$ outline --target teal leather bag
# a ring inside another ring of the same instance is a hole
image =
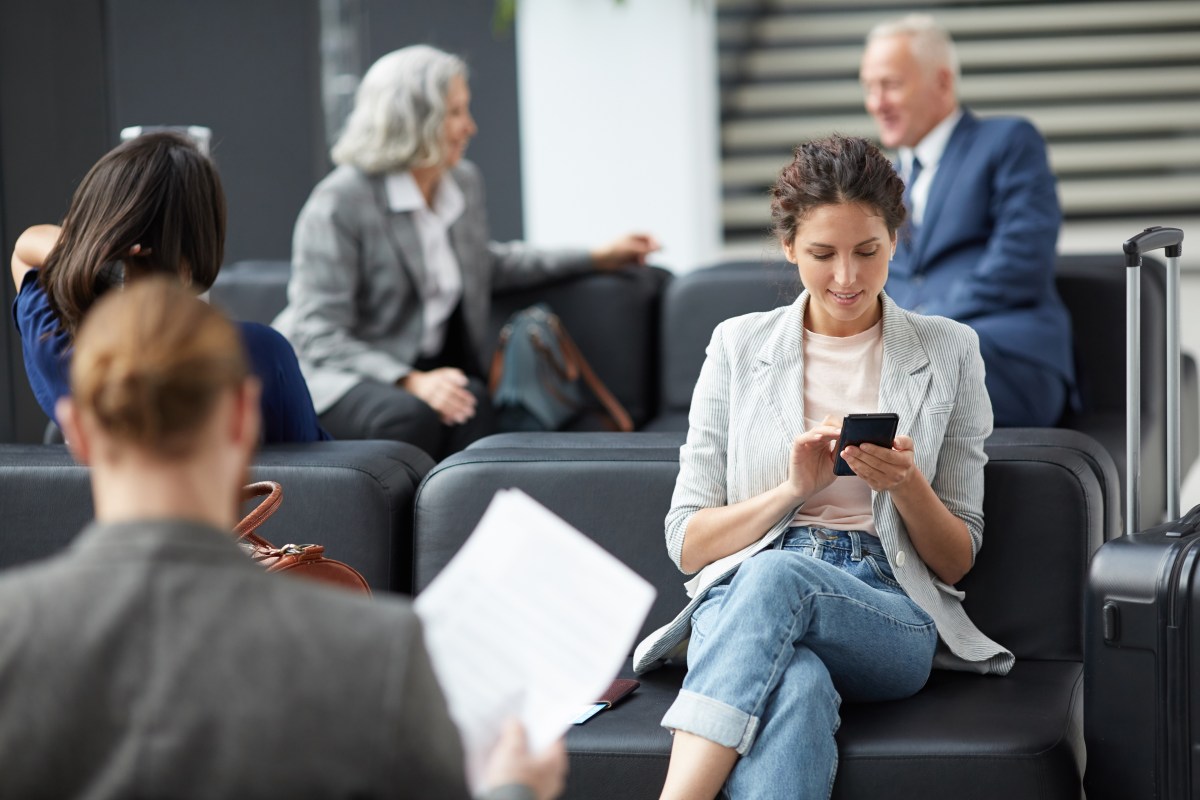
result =
[[[489,387],[495,409],[498,428],[503,431],[567,430],[587,415],[597,417],[603,427],[618,431],[632,431],[633,425],[628,413],[595,374],[557,316],[544,304],[537,304],[515,313],[502,328],[489,375]]]

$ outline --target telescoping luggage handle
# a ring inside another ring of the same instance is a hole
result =
[[[1180,382],[1179,293],[1181,244],[1184,234],[1179,228],[1149,227],[1123,243],[1127,270],[1127,472],[1126,533],[1133,534],[1139,518],[1139,497],[1141,470],[1140,435],[1141,414],[1140,403],[1141,370],[1140,365],[1140,270],[1144,253],[1164,248],[1166,259],[1166,326],[1167,480],[1167,519],[1178,519],[1180,512]]]

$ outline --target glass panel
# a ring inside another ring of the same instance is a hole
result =
[[[363,72],[365,17],[364,0],[319,0],[320,19],[321,83],[327,147],[331,147],[336,140],[353,105],[354,96]]]

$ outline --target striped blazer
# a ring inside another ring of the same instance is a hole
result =
[[[730,319],[715,328],[693,396],[687,439],[680,452],[680,471],[665,525],[668,552],[678,566],[688,521],[698,510],[738,503],[774,488],[786,478],[791,444],[796,434],[806,429],[803,404],[802,324],[809,295],[806,291],[790,306]],[[945,318],[920,316],[901,309],[884,294],[883,299],[883,359],[878,409],[899,414],[899,431],[914,438],[916,464],[948,509],[967,524],[974,556],[982,545],[985,444],[993,424],[977,337],[969,327]],[[940,638],[936,666],[1002,675],[1012,667],[1014,655],[976,629],[961,606],[963,593],[939,580],[923,563],[889,494],[872,492],[872,509],[878,535],[899,584],[934,619]],[[703,568],[685,587],[691,600],[675,619],[646,638],[634,651],[634,670],[641,673],[685,652],[691,614],[710,587],[734,571],[743,560],[773,545],[787,528],[796,509],[790,509],[760,540]]]
[[[288,305],[272,323],[293,345],[318,415],[327,411],[351,389],[366,379],[390,385],[409,373],[419,356],[428,279],[422,246],[411,211],[391,211],[383,175],[368,175],[353,167],[341,165],[317,184],[298,216],[293,236],[292,271],[288,287]],[[502,244],[490,241],[482,178],[476,166],[463,160],[449,173],[464,195],[466,208],[449,229],[450,242],[462,274],[461,310],[469,344],[480,365],[488,365],[494,345],[489,325],[492,292],[499,289],[536,285],[551,278],[586,272],[593,268],[587,250],[548,251],[516,242]]]

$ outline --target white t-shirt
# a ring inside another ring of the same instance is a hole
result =
[[[806,424],[810,430],[830,415],[839,426],[845,414],[877,412],[883,353],[882,319],[867,331],[847,337],[830,337],[804,329],[802,341],[804,368],[803,400]],[[793,517],[792,525],[809,525],[838,530],[861,530],[877,536],[871,506],[871,490],[867,483],[857,476],[839,476],[826,488],[810,497]]]

